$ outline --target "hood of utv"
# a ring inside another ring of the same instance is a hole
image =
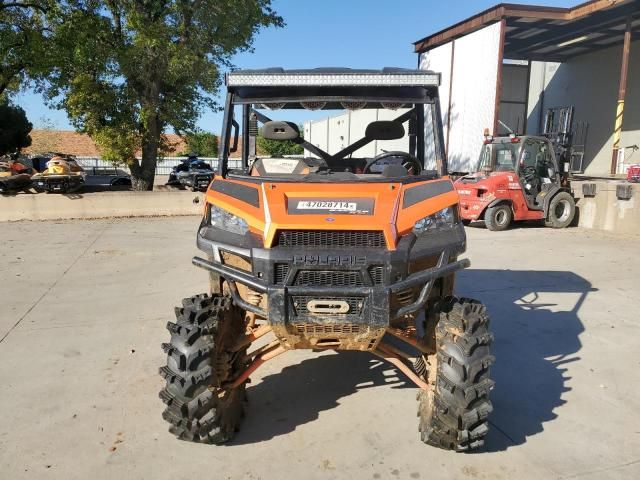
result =
[[[322,183],[256,182],[216,177],[207,192],[207,203],[216,205],[244,219],[253,233],[262,236],[266,248],[272,247],[277,232],[285,230],[322,230],[383,231],[388,249],[395,249],[399,237],[411,231],[416,221],[449,206],[457,204],[459,198],[449,179],[426,180],[404,184],[400,182],[378,183]]]

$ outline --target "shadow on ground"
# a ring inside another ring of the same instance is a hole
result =
[[[542,431],[545,423],[557,418],[555,409],[564,403],[561,395],[569,390],[566,364],[580,360],[577,354],[581,347],[578,336],[584,329],[578,315],[581,305],[592,288],[590,283],[571,272],[552,271],[467,270],[459,274],[457,291],[461,295],[477,298],[486,304],[490,313],[495,340],[493,352],[497,360],[491,370],[497,386],[492,393],[494,411],[490,419],[492,425],[486,444],[486,451],[499,451],[525,442],[527,438]],[[359,352],[339,352],[335,355],[324,355],[285,367],[282,372],[267,376],[258,384],[248,388],[249,413],[233,444],[251,444],[289,433],[298,426],[317,419],[320,412],[337,407],[340,399],[364,388],[387,385],[393,388],[406,388],[406,395],[415,396],[414,386],[389,365],[368,354]],[[562,294],[570,294],[569,299],[562,295],[563,305],[571,305],[568,310],[540,300],[540,294],[555,301]],[[415,411],[406,414],[413,416]]]
[[[588,294],[594,290],[589,282],[572,272],[554,271],[469,270],[460,273],[457,290],[461,294],[479,299],[486,304],[492,320],[491,326],[495,337],[492,354],[497,358],[491,370],[496,386],[491,395],[494,411],[490,418],[491,428],[485,446],[485,451],[500,451],[526,442],[527,438],[543,431],[545,423],[558,417],[554,410],[565,402],[561,396],[571,388],[567,384],[571,377],[567,373],[569,364],[580,360],[578,353],[581,348],[579,335],[585,330],[578,313]]]
[[[279,373],[264,377],[258,385],[248,387],[249,409],[248,415],[231,445],[236,444],[249,444],[267,440],[294,431],[296,427],[317,419],[320,412],[339,406],[339,399],[352,394],[359,390],[377,386],[387,385],[393,388],[407,388],[408,395],[412,395],[413,385],[395,370],[393,366],[365,352],[351,351],[340,351],[335,354],[324,355],[306,360],[286,367]]]

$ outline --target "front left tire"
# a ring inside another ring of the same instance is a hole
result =
[[[510,205],[506,204],[500,204],[495,206],[487,208],[487,209],[484,215],[485,224],[488,230],[493,231],[503,231],[509,227],[513,219],[513,213]]]

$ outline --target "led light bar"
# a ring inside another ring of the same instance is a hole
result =
[[[284,87],[307,86],[312,87],[335,86],[370,86],[374,87],[395,86],[440,86],[440,75],[436,73],[347,73],[333,74],[299,73],[293,74],[271,73],[236,73],[232,72],[227,75],[227,86],[232,87],[252,86],[259,87]]]

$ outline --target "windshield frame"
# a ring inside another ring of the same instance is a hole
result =
[[[425,163],[425,138],[427,132],[432,133],[435,154],[437,178],[448,175],[441,120],[438,92],[436,87],[404,89],[406,96],[388,96],[392,92],[397,94],[398,88],[381,88],[371,89],[361,88],[356,92],[352,93],[347,97],[336,97],[332,88],[327,88],[320,97],[316,88],[306,96],[299,93],[294,98],[290,97],[286,100],[297,102],[321,99],[366,102],[371,104],[392,101],[402,103],[413,112],[409,121],[415,122],[414,134],[409,136],[409,151],[414,153],[423,167]],[[221,136],[217,174],[223,178],[229,174],[244,179],[249,178],[248,173],[250,149],[249,116],[255,100],[243,98],[232,88],[228,88],[223,119],[223,127]],[[242,174],[236,171],[230,172],[228,166],[232,146],[242,139]],[[330,181],[355,181],[359,182],[380,181],[374,174],[370,178],[341,178],[346,176],[333,177]],[[240,125],[234,117],[235,106],[242,106],[242,130],[240,133]],[[425,175],[406,176],[407,179],[420,178],[434,178],[433,173]],[[268,89],[270,94],[268,100],[274,102],[280,98],[273,96],[273,89]],[[397,179],[384,178],[383,181],[406,181],[404,176]],[[272,179],[261,177],[262,180],[282,181],[286,179],[280,177]],[[295,177],[292,181],[298,181],[307,177]],[[321,182],[328,181],[320,179]]]
[[[519,167],[520,157],[522,153],[522,142],[513,142],[509,139],[508,141],[490,141],[483,143],[475,170],[476,173],[485,171],[486,170],[493,172],[511,172],[518,173]],[[497,154],[489,165],[490,168],[483,168],[483,157],[488,147],[495,147],[498,146],[506,146],[511,147],[513,154],[514,152],[513,170],[497,170]]]

